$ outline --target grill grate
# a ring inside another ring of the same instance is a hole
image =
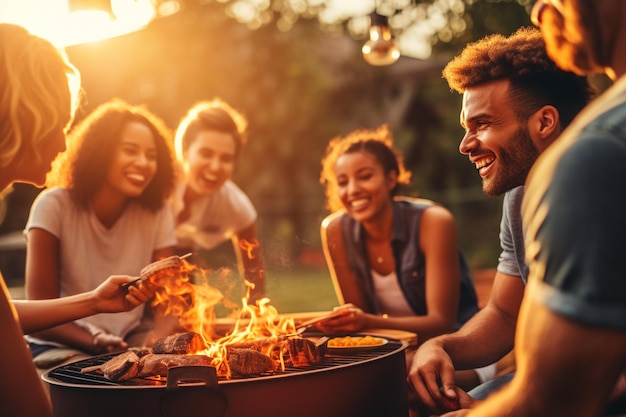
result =
[[[284,371],[280,370],[270,373],[265,373],[253,376],[225,378],[220,376],[217,381],[227,381],[246,380],[264,378],[272,378],[283,375],[312,373],[365,362],[379,358],[395,352],[403,346],[403,342],[391,339],[385,345],[363,349],[352,349],[335,353],[335,350],[329,350],[321,363],[305,367],[286,367]],[[96,356],[64,365],[50,371],[48,375],[51,379],[70,384],[89,386],[147,386],[152,385],[161,386],[167,383],[166,378],[152,379],[137,378],[121,382],[114,382],[107,379],[100,373],[95,371],[82,374],[81,370],[85,368],[103,364],[120,353]]]

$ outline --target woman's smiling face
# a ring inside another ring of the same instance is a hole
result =
[[[236,144],[231,134],[212,130],[200,131],[185,153],[185,168],[188,186],[196,193],[200,195],[210,195],[216,192],[231,176],[234,170],[236,154]]]
[[[337,189],[341,202],[348,212],[355,220],[363,222],[372,219],[385,207],[391,203],[391,191],[396,183],[396,176],[393,171],[386,175],[381,164],[374,155],[363,151],[342,154],[335,163],[335,176],[337,183]]]
[[[106,178],[106,184],[127,197],[136,197],[142,194],[154,177],[157,169],[157,151],[152,131],[142,123],[134,121],[127,123],[122,131],[122,135]]]

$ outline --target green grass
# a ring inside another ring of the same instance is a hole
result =
[[[266,292],[271,304],[281,313],[309,312],[330,310],[338,305],[338,303],[327,267],[298,267],[293,269],[283,270],[268,270],[266,274]]]
[[[321,254],[314,260],[307,263],[295,261],[285,262],[274,256],[274,252],[267,249],[265,260],[265,293],[270,300],[270,304],[277,309],[279,314],[322,311],[332,310],[338,303],[327,266]],[[241,305],[241,294],[244,294],[243,283],[237,271],[237,265],[231,243],[227,242],[210,251],[199,250],[201,261],[200,265],[208,271],[219,271],[219,266],[226,266],[231,272],[224,274],[210,272],[209,284],[222,292],[229,301],[237,305]],[[226,308],[217,307],[216,312],[218,317],[222,317],[233,311]],[[216,279],[219,274],[223,276]]]

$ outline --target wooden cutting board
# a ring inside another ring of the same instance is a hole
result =
[[[413,347],[417,346],[418,342],[418,335],[415,333],[407,331],[392,329],[375,328],[371,329],[365,329],[360,332],[376,336],[406,341]],[[331,311],[319,311],[315,312],[310,312],[292,313],[285,315],[294,319],[296,327],[309,320],[326,315],[331,313]],[[230,330],[234,324],[234,319],[231,318],[227,319],[217,319],[214,324],[215,329],[218,333]]]
[[[407,341],[410,346],[417,346],[418,342],[418,336],[416,333],[402,330],[378,328],[374,328],[370,329],[365,329],[360,333],[366,333],[371,335],[400,340]],[[294,318],[297,327],[299,323],[313,318],[322,316],[330,313],[330,311],[319,311],[317,312],[306,312],[289,314],[289,316]]]

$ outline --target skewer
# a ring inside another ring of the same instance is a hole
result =
[[[97,365],[90,366],[88,367],[82,368],[80,372],[83,373],[88,373],[90,372],[99,370],[102,366],[104,364],[99,364]]]

